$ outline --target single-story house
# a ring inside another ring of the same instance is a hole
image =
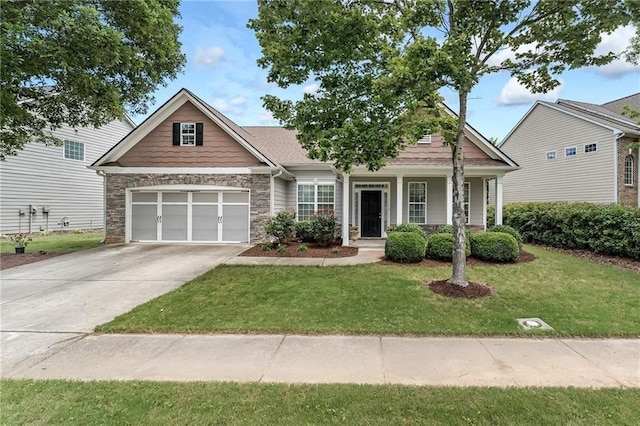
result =
[[[296,133],[280,127],[239,126],[188,90],[182,89],[90,167],[105,176],[106,200],[106,241],[111,242],[254,243],[267,240],[264,229],[267,219],[282,209],[295,209],[298,220],[306,220],[318,209],[333,209],[342,225],[343,245],[349,245],[349,226],[357,224],[362,238],[385,238],[388,225],[410,222],[431,228],[451,223],[453,193],[451,151],[437,134],[427,135],[414,146],[408,148],[379,171],[371,172],[364,167],[356,167],[349,173],[341,172],[328,163],[309,159],[296,139]],[[465,152],[465,206],[469,227],[485,228],[486,224],[487,180],[494,179],[497,194],[501,195],[503,174],[518,168],[517,164],[471,127],[467,126]],[[501,204],[498,203],[497,221],[501,221]]]

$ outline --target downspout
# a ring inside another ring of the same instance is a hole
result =
[[[275,179],[283,174],[284,170],[280,169],[278,173],[270,176],[270,183],[271,187],[270,194],[270,214],[272,217],[275,213]]]
[[[107,222],[107,192],[106,177],[106,173],[100,170],[96,170],[96,175],[102,176],[103,180],[103,239],[101,240],[101,244],[106,244],[106,240],[107,238],[106,234]]]
[[[618,190],[619,192],[618,183],[618,175],[619,169],[618,165],[619,161],[619,155],[618,151],[619,145],[618,140],[626,134],[623,131],[617,130],[614,133],[614,150],[613,148],[614,153],[613,158],[614,156],[614,192],[613,203],[618,205]]]

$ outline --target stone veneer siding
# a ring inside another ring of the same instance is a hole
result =
[[[617,180],[618,190],[618,204],[622,205],[635,207],[638,206],[638,182],[639,178],[638,173],[638,165],[639,157],[637,148],[633,150],[631,154],[634,159],[634,182],[632,186],[628,186],[624,184],[625,160],[626,156],[629,155],[629,148],[632,143],[637,143],[639,139],[623,138],[618,141],[618,176]]]
[[[126,219],[125,214],[126,208],[125,193],[128,188],[163,185],[181,184],[190,185],[210,185],[247,188],[251,189],[250,202],[250,233],[251,243],[266,241],[264,230],[266,222],[270,215],[270,174],[211,175],[203,174],[107,174],[106,179],[106,243],[121,243],[125,241],[125,235]]]

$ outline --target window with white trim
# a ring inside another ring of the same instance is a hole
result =
[[[302,221],[309,220],[317,210],[335,210],[335,186],[332,184],[298,184],[297,195],[298,199],[297,204],[297,220]]]
[[[569,147],[565,148],[565,157],[572,157],[577,155],[577,147],[575,146],[571,147]]]
[[[465,215],[467,224],[470,224],[470,182],[465,182],[464,185],[464,192],[463,196],[464,210]]]
[[[630,154],[625,157],[624,174],[624,184],[628,186],[634,186],[634,178],[635,164],[634,157]]]
[[[556,158],[556,151],[549,151],[545,153],[547,161],[548,160],[555,160]]]
[[[67,159],[83,161],[85,160],[85,144],[81,142],[65,140],[64,143],[64,149],[63,147],[64,154],[64,158]]]
[[[587,153],[597,152],[597,143],[591,143],[589,144],[585,144],[584,147],[584,152]]]
[[[408,187],[409,194],[408,195],[408,222],[418,224],[427,224],[427,192],[427,182],[409,182]]]
[[[196,146],[196,127],[195,123],[181,123],[180,144],[182,146]]]
[[[416,142],[419,144],[430,144],[431,142],[431,136],[429,133],[428,135],[424,135],[424,136]]]

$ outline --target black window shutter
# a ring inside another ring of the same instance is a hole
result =
[[[176,146],[176,145],[179,146],[180,144],[180,123],[173,123],[173,145]]]
[[[196,123],[196,146],[202,146],[203,144],[203,123]]]

